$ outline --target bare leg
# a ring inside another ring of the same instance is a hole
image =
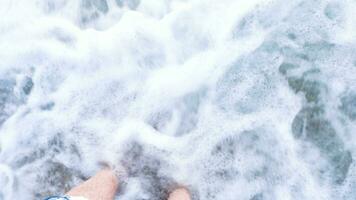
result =
[[[72,196],[78,196],[86,198],[89,200],[113,200],[118,186],[118,181],[115,174],[112,170],[108,169],[104,169],[97,173],[97,174],[80,185],[76,187],[75,187],[68,192],[67,195]]]
[[[190,194],[188,190],[184,188],[177,188],[179,189],[175,189],[172,193],[171,192],[168,198],[168,200],[191,200]]]

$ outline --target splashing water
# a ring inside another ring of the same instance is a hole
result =
[[[104,162],[125,166],[129,177],[117,195],[119,200],[165,199],[169,190],[177,184],[189,187],[195,199],[208,200],[299,200],[356,199],[356,63],[356,25],[355,18],[356,0],[249,0],[1,0],[0,5],[0,155],[0,200],[40,199],[50,194],[60,194],[94,174],[100,168],[98,162]]]

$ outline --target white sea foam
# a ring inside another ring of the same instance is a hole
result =
[[[0,0],[0,128],[0,200],[23,199],[40,199],[51,194],[60,194],[94,174],[100,167],[100,162],[124,166],[129,176],[116,196],[121,200],[148,199],[164,199],[171,188],[177,185],[185,185],[191,190],[195,199],[208,200],[343,199],[350,200],[356,198],[355,132],[356,128],[356,29],[354,9],[356,2],[351,0],[292,0],[287,2],[280,0],[10,0]]]

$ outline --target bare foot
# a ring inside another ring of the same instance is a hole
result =
[[[168,198],[168,200],[191,200],[191,197],[189,191],[185,188],[178,188],[176,189],[172,192],[170,194]]]
[[[100,170],[97,174],[80,185],[76,187],[75,187],[68,192],[67,195],[71,196],[75,196],[87,198],[89,200],[113,200],[117,189],[118,187],[118,181],[114,171],[113,171],[109,169]]]

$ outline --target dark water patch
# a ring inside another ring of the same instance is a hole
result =
[[[14,114],[19,106],[25,104],[34,86],[34,83],[31,77],[26,75],[18,74],[19,72],[14,73],[10,72],[9,73],[1,74],[0,81],[0,126],[13,114]],[[21,78],[17,78],[18,75]]]
[[[293,75],[288,75],[291,73],[296,69],[300,68],[299,67],[298,65],[293,63],[283,62],[279,67],[279,72],[287,78],[288,84],[291,89],[296,93],[300,92],[304,94],[305,99],[310,103],[320,103],[321,100],[322,102],[322,96],[327,93],[327,85],[313,77],[318,77],[320,74],[320,69],[314,68],[308,70],[304,72],[303,72],[301,76]]]
[[[106,15],[109,11],[109,8],[106,0],[82,0],[81,3],[81,8],[80,23],[85,26],[94,22],[100,18],[100,16]]]
[[[38,174],[36,178],[36,182],[40,184],[43,187],[37,187],[38,190],[32,192],[37,199],[43,199],[54,194],[64,194],[68,191],[75,185],[79,182],[87,179],[77,171],[70,168],[59,162],[57,162],[52,160],[48,160],[43,163],[41,167],[42,173]]]
[[[341,97],[341,104],[339,107],[339,108],[342,112],[343,113],[347,116],[352,120],[356,120],[356,92],[351,92],[347,94],[346,94]]]
[[[17,158],[13,164],[13,167],[16,168],[20,168],[27,164],[30,164],[34,162],[39,159],[43,158],[46,154],[46,150],[42,148],[38,149],[29,153],[23,153],[22,157]]]
[[[322,59],[328,56],[331,56],[334,52],[336,45],[327,41],[323,40],[316,42],[308,42],[308,41],[304,43],[303,48],[304,52],[308,55],[308,57],[312,60]]]
[[[234,158],[236,151],[236,146],[238,143],[239,142],[237,137],[231,136],[233,137],[228,137],[222,140],[216,145],[212,151],[212,155],[217,155],[221,154],[225,155],[230,158]]]
[[[287,36],[290,40],[296,40],[297,38],[296,34],[292,33],[288,33]]]
[[[304,79],[299,77],[293,76],[289,77],[288,78],[288,84],[297,94],[300,90],[301,92],[301,90],[303,86]]]
[[[23,92],[27,95],[29,95],[32,90],[32,89],[34,85],[34,84],[31,78],[27,76],[26,76],[23,82],[23,86],[22,88]]]
[[[23,144],[23,151],[22,156],[16,157],[12,163],[12,167],[15,168],[20,168],[26,165],[28,165],[40,160],[50,157],[54,157],[59,154],[63,153],[67,153],[73,156],[75,159],[80,160],[81,156],[78,148],[74,143],[73,141],[65,141],[65,139],[62,133],[59,133],[54,135],[51,139],[49,139],[47,143],[43,145],[30,144]],[[31,146],[36,145],[36,146],[37,147],[30,150],[24,147]]]
[[[215,170],[213,174],[210,174],[218,180],[229,181],[234,181],[237,176],[239,173],[237,169],[233,168],[227,168],[225,169],[221,169],[216,171]],[[208,175],[210,175],[209,173]]]
[[[263,193],[257,193],[259,194],[255,194],[252,198],[249,199],[252,200],[263,200],[264,198],[263,197]]]
[[[14,80],[10,79],[0,79],[0,108],[4,109],[6,103],[11,100],[14,99],[14,89],[16,82]],[[4,113],[2,112],[0,112],[0,113]]]
[[[301,89],[301,91],[303,91],[305,95],[306,100],[309,102],[314,102],[316,103],[320,101],[321,100],[322,92],[324,92],[326,89],[325,85],[322,83],[318,81],[312,80],[304,80]]]
[[[39,144],[37,138],[32,138],[32,140],[24,143],[17,157],[14,157],[9,164],[13,170],[17,170],[26,175],[32,183],[37,185],[36,190],[31,191],[31,194],[35,197],[32,199],[41,199],[56,194],[63,194],[71,188],[86,179],[82,173],[65,165],[62,160],[58,160],[58,158],[63,158],[62,155],[69,155],[72,163],[80,163],[81,159],[80,151],[74,142],[67,139],[63,133],[56,133],[46,142],[42,144]],[[20,179],[22,177],[16,177]]]
[[[15,94],[14,92],[16,84],[15,80],[10,78],[11,79],[5,79],[0,79],[0,127],[6,120],[15,110],[10,109],[11,107],[13,108],[19,103],[19,99],[18,98]]]
[[[51,101],[51,102],[46,103],[40,106],[40,109],[43,110],[47,111],[52,110],[55,105],[55,103]]]
[[[116,4],[120,7],[123,7],[124,3],[123,4],[123,0],[115,0]]]
[[[139,7],[140,1],[141,0],[115,0],[117,5],[120,7],[126,6],[131,9],[133,10],[137,9],[138,5]]]
[[[14,98],[14,93],[13,95],[15,84],[17,83],[13,80],[9,79],[0,79],[0,106],[4,107],[5,103],[6,103]]]
[[[320,151],[323,156],[327,159],[331,167],[330,170],[330,175],[335,183],[340,184],[344,181],[347,175],[350,166],[352,162],[352,157],[350,152],[344,146],[344,144],[329,120],[325,116],[325,108],[321,106],[305,106],[296,116],[293,121],[292,126],[292,131],[295,138],[310,142],[316,146]]]
[[[317,68],[313,68],[308,70],[304,72],[303,72],[302,76],[307,78],[312,76],[314,75],[318,76],[319,74],[320,76],[321,70]]]
[[[288,83],[289,85],[296,93],[303,92],[305,98],[308,102],[312,102],[316,103],[320,102],[322,95],[326,90],[326,88],[324,84],[318,81],[314,80],[308,80],[302,77],[290,76],[292,77],[288,77]]]
[[[341,3],[336,2],[332,2],[328,4],[327,5],[324,10],[324,13],[327,18],[331,20],[337,20],[341,18],[343,13],[343,9],[341,5],[339,4]]]
[[[272,134],[267,127],[260,127],[255,129],[231,134],[217,142],[211,149],[210,159],[205,163],[203,165],[203,170],[205,170],[203,180],[207,183],[214,183],[206,187],[202,199],[213,199],[219,196],[224,197],[224,191],[219,186],[223,185],[228,187],[229,184],[234,184],[236,180],[244,180],[248,184],[261,184],[261,181],[271,186],[271,188],[285,181],[282,170],[284,165],[283,161],[283,157],[278,150],[278,142],[270,135]],[[262,193],[255,194],[250,191],[250,199],[257,199],[263,197]],[[273,197],[273,190],[270,190],[269,192]]]
[[[57,134],[53,137],[53,138],[48,141],[47,146],[48,148],[53,149],[51,150],[55,153],[58,153],[64,151],[65,149],[66,148],[64,139],[63,134],[59,133]]]
[[[299,68],[299,66],[295,64],[291,63],[282,63],[279,68],[279,72],[284,75],[287,75],[287,72],[292,70],[295,69]]]
[[[146,192],[150,195],[150,199],[164,200],[168,198],[169,190],[176,185],[174,181],[170,178],[161,173],[161,168],[167,167],[167,163],[163,160],[157,157],[158,153],[154,155],[147,151],[144,146],[136,142],[132,142],[127,148],[125,152],[125,159],[121,161],[122,165],[127,169],[128,176],[132,178],[139,178],[141,186],[145,192]]]
[[[41,3],[40,4],[43,10],[46,14],[51,14],[60,11],[68,5],[68,1],[64,0],[56,0],[54,1],[50,0],[48,1],[41,1]]]
[[[81,19],[81,23],[85,25],[90,23],[94,21],[99,18],[100,15],[95,11],[91,13],[84,14]]]
[[[333,181],[334,180],[337,184],[342,184],[347,177],[349,170],[351,163],[352,165],[353,160],[352,155],[350,151],[345,151],[340,154],[334,155],[331,158],[331,162],[334,167]]]
[[[272,53],[275,52],[279,52],[281,48],[280,44],[274,41],[267,41],[263,43],[259,48],[259,50],[268,52]]]
[[[297,60],[294,62],[283,62],[279,67],[279,73],[286,77],[289,87],[296,93],[304,94],[303,95],[306,101],[303,107],[295,117],[292,124],[292,130],[293,136],[297,139],[312,143],[319,150],[321,154],[327,161],[328,165],[327,169],[320,169],[320,176],[331,177],[332,181],[337,184],[341,184],[345,179],[352,161],[352,157],[350,151],[346,149],[342,140],[333,126],[330,119],[329,120],[326,116],[325,96],[327,98],[328,90],[327,84],[320,80],[322,74],[320,69],[315,67],[309,67],[299,74],[295,73],[296,70],[304,70],[299,67],[299,61]],[[336,45],[323,40],[318,42],[304,42],[302,54],[308,55],[311,60],[306,60],[309,64],[309,66],[313,66],[313,62],[328,55],[332,55]],[[287,58],[292,57],[295,53],[292,49],[290,54],[285,54]]]
[[[253,53],[253,56],[243,57],[232,64],[226,72],[221,77],[218,81],[216,87],[216,95],[215,99],[216,103],[222,111],[233,114],[234,113],[247,114],[260,111],[272,100],[273,96],[272,94],[276,91],[276,83],[273,74],[269,73],[265,66],[272,65],[269,67],[277,67],[278,61],[277,63],[278,57],[274,55],[270,55],[263,52],[260,49]],[[255,60],[251,57],[264,57],[260,60]]]
[[[83,0],[82,2],[82,6],[86,9],[93,9],[93,8],[98,10],[99,11],[103,13],[107,13],[109,10],[109,8],[106,0]]]

